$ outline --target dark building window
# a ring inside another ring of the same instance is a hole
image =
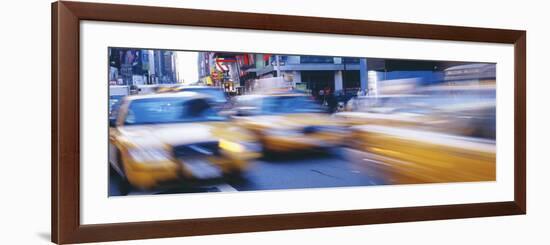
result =
[[[306,84],[307,88],[311,90],[313,95],[317,96],[320,90],[331,89],[329,90],[334,91],[334,71],[302,71],[301,74],[302,82]]]
[[[353,71],[348,70],[343,72],[343,85],[344,89],[353,88],[360,88],[360,72],[357,70],[351,70]]]

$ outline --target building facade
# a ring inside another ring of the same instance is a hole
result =
[[[253,64],[254,60],[250,54],[242,53],[214,52],[199,52],[198,57],[199,80],[202,85],[221,87],[228,93],[240,94],[244,94],[243,71],[249,68]]]
[[[109,48],[109,84],[114,85],[133,85],[156,84],[169,84],[178,82],[178,75],[176,67],[177,54],[173,51],[161,50],[130,49],[126,48]]]
[[[442,82],[445,68],[463,64],[460,62],[408,60],[368,58],[298,55],[283,55],[261,54],[216,52],[200,52],[199,59],[199,73],[203,84],[214,86],[224,87],[227,92],[235,92],[239,94],[278,88],[284,88],[302,90],[316,96],[322,93],[333,93],[345,95],[367,94],[376,95],[385,91],[404,92],[394,89],[400,87],[406,87]]]
[[[328,91],[342,93],[351,93],[361,89],[363,84],[363,89],[367,89],[367,78],[366,74],[367,68],[366,60],[361,67],[362,59],[356,58],[347,58],[327,56],[315,56],[277,55],[266,55],[260,54],[256,56],[256,61],[260,60],[253,69],[246,70],[249,72],[254,72],[256,76],[257,80],[253,81],[254,85],[249,84],[248,87],[256,87],[267,78],[279,77],[291,87],[300,90],[305,90],[316,96],[321,91]]]

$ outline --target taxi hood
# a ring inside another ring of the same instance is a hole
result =
[[[245,117],[241,118],[245,123],[249,123],[254,124],[261,125],[268,128],[279,128],[284,129],[301,128],[307,126],[336,126],[340,125],[340,121],[338,119],[330,117],[331,116],[321,113],[302,113],[298,114],[289,114],[269,115],[265,115]]]
[[[160,124],[140,125],[124,126],[119,128],[120,133],[131,143],[142,146],[149,146],[172,145],[172,146],[185,144],[189,144],[201,142],[216,141],[218,138],[216,132],[219,127],[218,123],[175,123],[173,124]]]

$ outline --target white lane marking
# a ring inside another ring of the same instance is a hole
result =
[[[237,192],[239,191],[230,185],[228,184],[222,184],[214,186],[214,187],[218,189],[222,192]]]

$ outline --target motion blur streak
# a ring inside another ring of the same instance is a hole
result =
[[[388,59],[211,52],[199,52],[111,48],[109,79],[109,160],[110,166],[109,195],[211,192],[429,183],[496,181],[496,64],[447,61],[394,60]],[[199,73],[197,79],[189,81],[191,75],[181,76],[177,67],[184,67]],[[178,57],[195,57],[198,62],[184,63],[178,62]]]

